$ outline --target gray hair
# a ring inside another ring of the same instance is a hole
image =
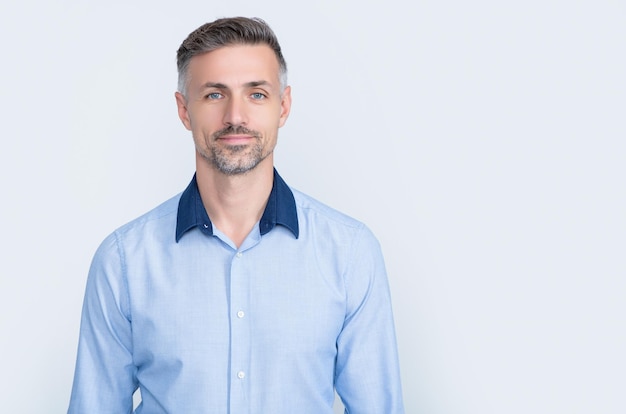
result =
[[[282,94],[287,85],[287,66],[278,41],[274,33],[267,23],[259,18],[233,17],[235,18],[223,18],[204,24],[188,35],[179,48],[177,52],[178,82],[178,91],[186,97],[186,91],[188,79],[188,69],[190,61],[194,56],[206,53],[226,46],[237,45],[248,45],[267,44],[274,52],[279,64],[279,81]]]

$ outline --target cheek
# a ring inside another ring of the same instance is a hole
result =
[[[192,129],[195,133],[199,133],[203,135],[210,135],[214,132],[221,128],[220,123],[215,121],[215,116],[206,114],[203,116],[198,116],[191,122]]]
[[[194,129],[214,129],[220,125],[223,118],[223,113],[218,105],[214,105],[210,106],[206,105],[198,105],[192,109],[194,110],[189,111],[189,118]]]

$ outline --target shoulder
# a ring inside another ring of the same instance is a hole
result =
[[[310,196],[292,188],[293,193],[299,217],[302,216],[303,219],[309,219],[321,221],[336,226],[354,229],[360,229],[366,226],[363,223],[325,204]]]
[[[181,194],[176,195],[151,210],[129,222],[118,228],[115,233],[122,235],[127,235],[145,230],[152,227],[175,226],[179,202]]]
[[[316,239],[320,239],[325,242],[334,242],[344,245],[367,244],[373,247],[378,246],[378,241],[367,225],[360,221],[321,202],[310,196],[292,188],[298,214],[298,218],[301,229],[306,235],[313,235]]]
[[[350,309],[358,308],[359,298],[364,298],[375,280],[386,281],[384,261],[380,244],[373,232],[362,222],[296,190],[293,190],[301,232],[301,237],[305,245],[315,254],[318,266],[325,275],[340,275],[343,286],[350,301]]]
[[[149,240],[159,239],[175,241],[175,233],[178,205],[181,194],[176,195],[149,211],[117,228],[105,238],[98,250],[101,254],[103,250],[117,250],[123,246],[144,244]]]

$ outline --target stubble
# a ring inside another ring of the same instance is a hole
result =
[[[199,154],[217,170],[222,173],[230,176],[244,174],[252,170],[270,154],[263,154],[263,146],[261,136],[257,131],[251,130],[241,126],[229,126],[214,133],[209,137],[204,140],[206,146],[204,149],[198,148]],[[234,135],[237,134],[244,134],[252,136],[254,140],[250,145],[224,145],[220,143],[219,138],[225,135]]]

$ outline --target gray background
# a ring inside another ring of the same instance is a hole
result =
[[[239,15],[264,17],[278,33],[289,65],[294,104],[290,119],[280,134],[276,164],[283,177],[293,186],[367,223],[379,237],[386,257],[394,303],[407,413],[451,414],[582,413],[625,413],[626,290],[625,219],[626,2],[619,0],[472,1],[318,1],[313,4],[282,1],[119,1],[97,2],[34,0],[0,6],[1,91],[0,214],[3,244],[0,253],[0,411],[15,413],[60,413],[66,410],[72,380],[83,291],[89,263],[98,243],[115,228],[184,189],[194,170],[193,141],[178,120],[173,95],[176,83],[175,52],[182,39],[197,26],[216,17]]]

